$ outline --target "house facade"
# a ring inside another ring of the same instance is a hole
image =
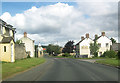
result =
[[[30,55],[30,57],[35,57],[35,51],[34,40],[33,40],[28,37],[27,38],[27,34],[28,33],[24,32],[24,36],[20,39],[22,44],[23,42],[25,44],[25,48],[28,55]]]
[[[85,58],[83,57],[88,58],[92,57],[90,53],[90,49],[89,46],[90,48],[90,43],[93,43],[93,41],[90,37],[89,39],[89,34],[86,34],[86,38],[82,37],[81,36],[81,41],[76,44],[76,57]]]
[[[39,41],[38,50],[38,57],[43,57],[43,49]]]
[[[15,61],[15,45],[14,38],[15,32],[15,28],[13,28],[13,26],[8,24],[4,21],[1,19],[0,20],[0,61],[13,62]]]
[[[101,36],[98,37],[96,41],[99,46],[98,56],[101,56],[104,52],[108,50],[109,51],[112,44],[112,42],[105,34],[105,32],[101,32]]]

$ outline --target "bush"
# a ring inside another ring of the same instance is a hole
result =
[[[116,58],[116,52],[112,50],[108,51],[104,52],[104,53],[101,57],[114,58]]]
[[[27,57],[27,58],[31,58],[29,54]]]
[[[61,56],[67,57],[71,55],[69,53],[65,53]]]
[[[115,58],[120,59],[120,49],[117,54],[117,57]]]

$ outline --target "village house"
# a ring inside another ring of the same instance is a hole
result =
[[[15,32],[15,28],[13,28],[13,26],[8,24],[4,21],[1,19],[0,20],[0,61],[13,62],[15,61],[15,42],[14,38]]]
[[[90,53],[90,49],[89,46],[90,48],[90,43],[93,43],[93,41],[90,37],[89,39],[89,34],[87,32],[86,37],[85,39],[82,35],[81,40],[81,41],[76,44],[76,57],[84,58],[88,58],[92,57]]]
[[[21,43],[24,43],[27,54],[31,57],[35,57],[35,51],[34,40],[33,40],[28,37],[27,38],[27,34],[28,33],[24,32],[24,36],[20,39]]]
[[[96,42],[99,46],[98,56],[101,56],[105,51],[109,51],[112,44],[112,42],[105,34],[105,32],[101,32],[101,36],[98,37],[96,41]]]
[[[38,50],[38,57],[43,57],[43,49],[39,41]]]

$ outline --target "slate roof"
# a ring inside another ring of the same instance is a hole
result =
[[[111,50],[117,51],[120,50],[120,43],[114,43],[113,45],[112,43]]]
[[[14,39],[11,37],[3,37],[2,41],[0,42],[3,43],[9,43]]]

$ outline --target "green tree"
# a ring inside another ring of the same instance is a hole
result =
[[[113,42],[111,43],[116,43],[116,40],[113,38],[109,39]]]
[[[90,52],[93,56],[94,54],[94,57],[97,57],[98,55],[99,46],[96,42],[96,41],[98,38],[99,37],[95,36],[94,43],[90,43]]]
[[[60,48],[61,50],[61,47],[57,45],[50,44],[48,45],[46,50],[49,54],[49,55],[53,54],[51,55],[56,54],[54,55],[59,54],[61,53]]]
[[[98,54],[99,47],[97,43],[91,43],[90,46],[90,52],[93,56],[94,55],[95,58],[96,56],[97,58]]]
[[[68,41],[65,45],[62,51],[64,53],[73,53],[74,47],[73,43],[74,45],[74,42],[72,41]]]
[[[17,41],[14,43],[19,44],[21,43],[21,40],[15,40]]]

